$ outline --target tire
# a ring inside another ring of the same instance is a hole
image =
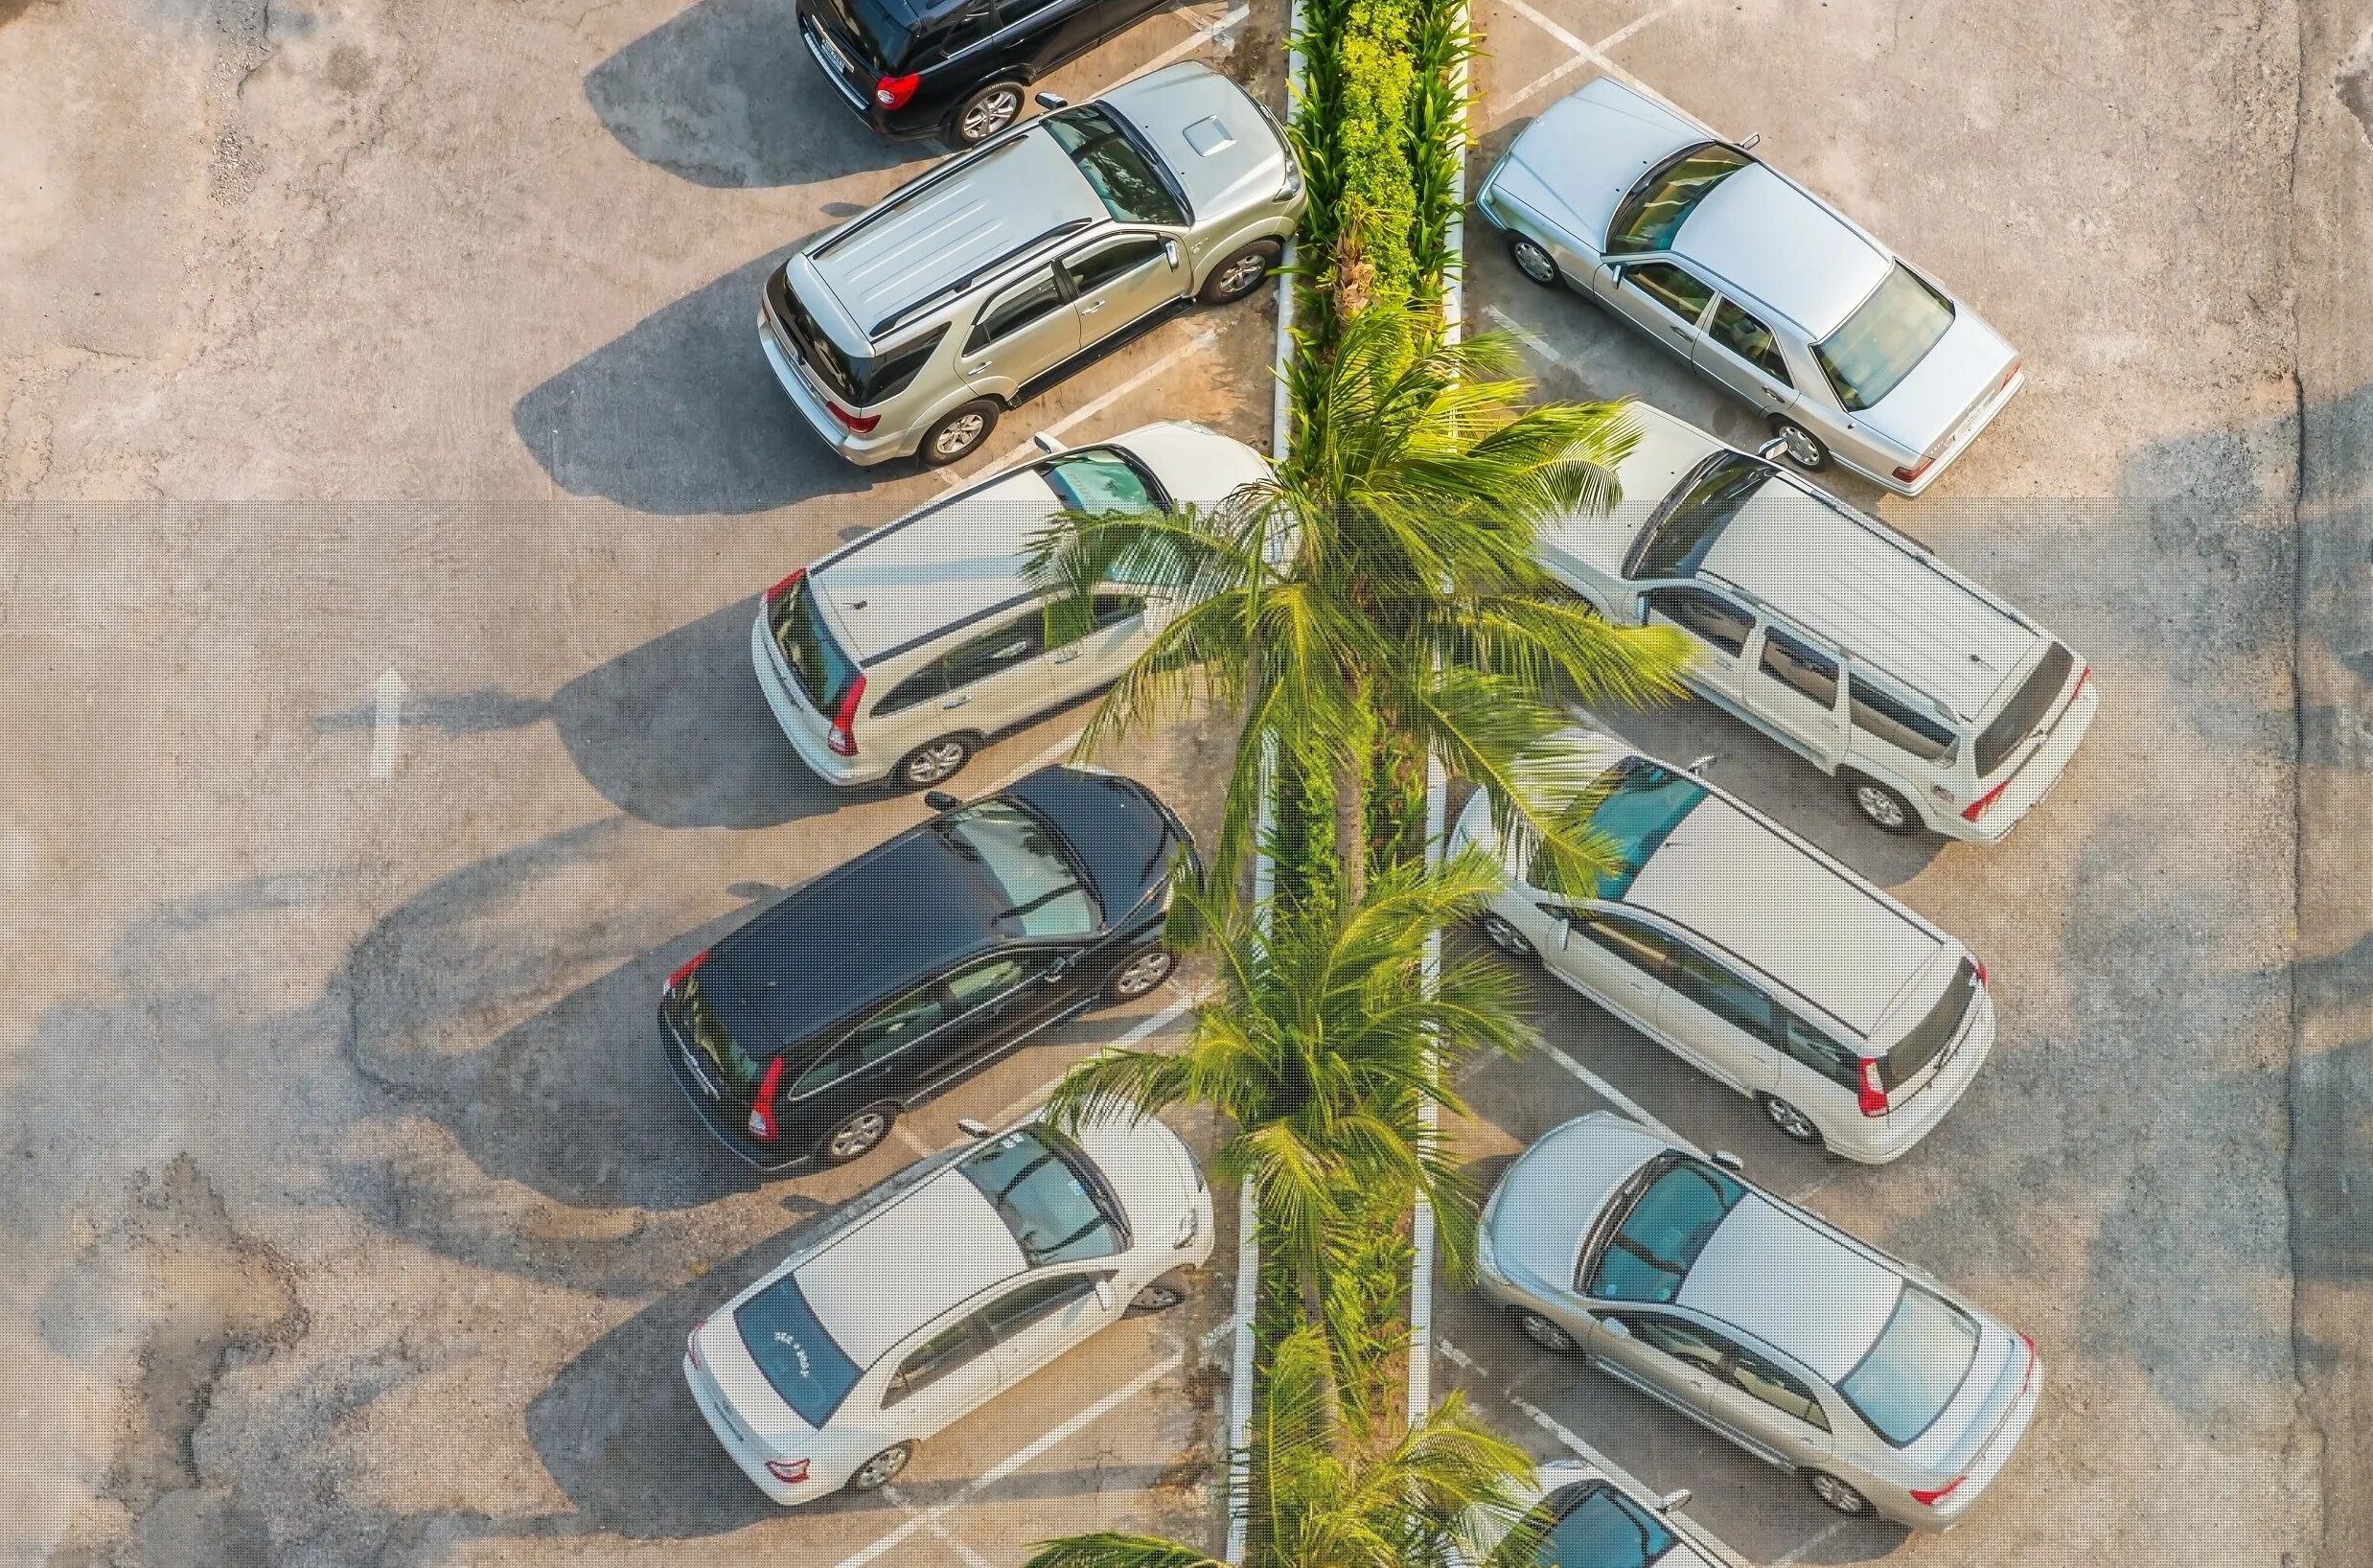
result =
[[[910,1459],[914,1446],[912,1442],[900,1442],[879,1452],[856,1471],[845,1485],[848,1492],[861,1494],[879,1490],[902,1473]]]
[[[1898,792],[1889,787],[1858,775],[1849,777],[1846,782],[1848,796],[1857,812],[1873,824],[1891,834],[1907,834],[1922,828],[1923,822],[1917,809]]]
[[[1002,409],[994,400],[977,399],[959,405],[943,415],[927,429],[918,448],[918,457],[926,467],[941,467],[959,461],[977,450],[996,427]]]
[[[1507,236],[1507,246],[1511,260],[1521,274],[1530,282],[1546,288],[1560,288],[1564,286],[1562,274],[1554,257],[1543,247],[1528,236],[1512,232]]]
[[[914,749],[897,765],[896,776],[901,784],[910,789],[928,789],[953,777],[966,766],[974,753],[976,744],[965,735],[943,736]]]
[[[1486,938],[1503,953],[1514,957],[1537,957],[1537,950],[1532,942],[1504,918],[1494,913],[1486,913],[1479,918],[1478,925]]]
[[[1186,1301],[1186,1292],[1179,1287],[1163,1280],[1157,1280],[1140,1288],[1131,1299],[1128,1310],[1134,1313],[1148,1314],[1170,1310]]]
[[[1152,993],[1167,981],[1175,971],[1175,957],[1167,948],[1156,943],[1138,948],[1116,968],[1105,983],[1104,996],[1109,1002],[1121,1003],[1137,1000]]]
[[[944,136],[951,146],[960,150],[976,147],[1012,126],[1021,118],[1026,105],[1026,93],[1023,84],[1009,81],[997,81],[982,85],[958,104],[948,121]]]
[[[1827,447],[1818,437],[1799,424],[1784,417],[1775,416],[1768,422],[1773,434],[1786,444],[1788,459],[1796,466],[1808,472],[1821,472],[1829,466],[1830,456]]]
[[[1759,1095],[1757,1099],[1767,1119],[1785,1136],[1797,1142],[1810,1146],[1819,1146],[1825,1141],[1820,1129],[1811,1119],[1790,1102],[1770,1095]]]
[[[1529,1311],[1521,1311],[1516,1314],[1518,1326],[1528,1339],[1540,1348],[1556,1354],[1574,1354],[1578,1349],[1578,1344],[1566,1330],[1544,1317]]]
[[[889,1106],[876,1105],[854,1113],[832,1130],[818,1145],[816,1158],[819,1164],[829,1166],[844,1164],[861,1158],[881,1143],[896,1120],[896,1109]]]
[[[1262,241],[1244,247],[1217,265],[1208,277],[1197,298],[1202,304],[1214,306],[1228,304],[1243,298],[1255,290],[1276,264],[1281,252],[1275,241]]]
[[[1869,1499],[1853,1487],[1825,1471],[1813,1470],[1806,1472],[1807,1483],[1813,1495],[1826,1506],[1841,1514],[1857,1517],[1871,1515],[1875,1510]]]

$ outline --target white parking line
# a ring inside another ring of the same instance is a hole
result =
[[[993,1564],[967,1542],[958,1537],[937,1519],[926,1517],[922,1510],[910,1504],[895,1487],[886,1486],[883,1489],[884,1496],[895,1506],[921,1524],[926,1532],[962,1560],[970,1568],[994,1568]]]
[[[1195,34],[1159,54],[1123,81],[1131,81],[1175,62],[1249,17],[1251,10],[1249,3],[1235,6],[1215,22],[1207,24],[1196,21],[1190,14],[1182,16],[1197,29]]]
[[[1837,1534],[1853,1522],[1849,1519],[1842,1518],[1832,1522],[1795,1548],[1773,1561],[1772,1568],[1787,1568]]]
[[[1010,785],[1025,775],[1060,760],[1069,755],[1085,730],[1073,730],[1001,777],[989,788],[993,791]]]
[[[1523,0],[1506,0],[1513,10],[1572,51],[1573,58],[1494,104],[1490,112],[1496,121],[1511,107],[1588,65],[1595,65],[1669,107],[1673,107],[1670,101],[1618,64],[1605,53],[1625,41],[1643,28],[1685,5],[1690,0],[1667,0],[1594,44],[1586,42]]]
[[[1647,1112],[1603,1078],[1585,1068],[1552,1043],[1545,1039],[1540,1042],[1542,1050],[1571,1074],[1636,1121],[1666,1138],[1684,1144],[1690,1142],[1668,1125]]]
[[[1085,420],[1094,417],[1166,371],[1187,355],[1215,343],[1216,332],[1210,328],[1196,332],[1186,342],[1098,397],[1040,431],[1056,438]],[[943,484],[953,489],[995,469],[1002,468],[1032,451],[1032,442],[1025,440],[995,462],[967,473],[958,473],[951,467],[937,471]]]
[[[1565,364],[1565,358],[1548,341],[1496,306],[1486,305],[1484,309],[1496,327],[1513,336],[1529,350],[1540,357],[1555,364]]]
[[[1126,1049],[1171,1026],[1184,1014],[1201,1003],[1210,992],[1199,990],[1181,997],[1157,1013],[1150,1015],[1106,1045],[1104,1049]],[[993,1128],[1005,1126],[1046,1100],[1066,1075],[1059,1072],[1000,1112],[990,1124]]]

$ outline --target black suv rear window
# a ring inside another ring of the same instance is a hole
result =
[[[733,1317],[744,1345],[763,1375],[790,1408],[813,1427],[822,1428],[842,1401],[861,1371],[818,1320],[798,1286],[795,1275],[788,1275],[738,1307]]]
[[[854,39],[866,57],[864,62],[887,73],[903,62],[913,42],[913,20],[879,0],[821,0],[821,5],[842,23],[839,31]]]
[[[2055,641],[2032,674],[1978,738],[1974,758],[1979,777],[1990,775],[2046,721],[2074,665],[2074,656],[2065,646]]]
[[[794,677],[817,712],[827,719],[835,717],[852,683],[859,678],[858,668],[828,631],[814,593],[813,579],[803,578],[793,591],[775,599],[770,607],[770,631]]]
[[[1974,965],[1965,957],[1951,984],[1923,1019],[1890,1049],[1883,1060],[1882,1074],[1888,1089],[1896,1088],[1919,1074],[1958,1033],[1975,999],[1979,984]]]

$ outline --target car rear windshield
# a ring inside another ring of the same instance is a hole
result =
[[[1614,1489],[1601,1485],[1552,1500],[1548,1507],[1562,1510],[1542,1535],[1533,1560],[1537,1568],[1651,1568],[1675,1547],[1675,1536],[1666,1527]]]
[[[979,863],[997,884],[1007,902],[997,920],[1025,937],[1056,937],[1087,934],[1096,929],[1100,913],[1081,876],[1054,832],[1038,816],[1004,798],[992,798],[946,815],[935,828],[955,852]]]
[[[842,24],[842,31],[852,35],[867,58],[863,62],[886,73],[902,63],[913,40],[912,21],[880,0],[822,0]]]
[[[1116,119],[1093,104],[1062,109],[1043,121],[1048,132],[1070,156],[1117,221],[1178,226],[1187,221],[1183,196]]]
[[[734,1320],[744,1345],[767,1381],[790,1408],[812,1427],[823,1428],[862,1372],[818,1320],[792,1274],[786,1276],[735,1309]]]
[[[1025,1127],[1006,1133],[962,1161],[965,1176],[997,1211],[1032,1266],[1116,1255],[1126,1243],[1125,1230],[1117,1205],[1085,1155],[1062,1136],[1043,1127]]]
[[[767,294],[776,319],[782,323],[802,361],[833,392],[858,410],[892,399],[910,387],[949,330],[944,322],[913,338],[869,357],[848,355],[823,331],[779,271],[773,274]]]
[[[1774,473],[1768,463],[1725,450],[1707,458],[1668,496],[1628,551],[1623,568],[1626,579],[1693,576],[1724,529]]]
[[[1904,1084],[1924,1071],[1959,1032],[1976,997],[1979,983],[1973,961],[1964,957],[1951,984],[1915,1026],[1885,1054],[1881,1074],[1889,1090]]]
[[[760,1070],[721,1019],[696,970],[679,982],[670,1002],[671,1018],[721,1075],[726,1088],[745,1096],[754,1088]]]
[[[836,716],[852,684],[859,677],[860,671],[827,628],[815,594],[813,578],[802,578],[794,590],[772,601],[770,610],[770,630],[796,683],[818,714],[829,719]]]
[[[1892,1445],[1902,1448],[1927,1431],[1960,1389],[1974,1359],[1980,1337],[1978,1326],[1966,1311],[1907,1281],[1890,1319],[1872,1348],[1839,1384],[1839,1392],[1874,1431]]]
[[[1736,148],[1711,143],[1684,151],[1652,170],[1639,181],[1619,207],[1610,225],[1606,253],[1612,255],[1667,249],[1694,206],[1721,181],[1752,161]]]
[[[1641,757],[1627,757],[1601,776],[1594,786],[1607,791],[1588,819],[1587,831],[1601,841],[1614,861],[1613,873],[1601,877],[1594,896],[1620,900],[1658,848],[1709,794],[1705,786],[1693,777]],[[1537,851],[1527,881],[1545,891],[1565,892],[1550,857]]]
[[[1886,398],[1946,334],[1955,317],[1952,303],[1899,263],[1868,299],[1829,337],[1813,345],[1813,354],[1844,408],[1854,411],[1868,409]]]
[[[1609,1300],[1664,1303],[1676,1299],[1691,1268],[1732,1209],[1746,1195],[1743,1185],[1716,1167],[1692,1158],[1676,1155],[1647,1167],[1648,1177],[1630,1199],[1622,1218],[1601,1248],[1585,1289],[1590,1296]]]
[[[1979,777],[1990,775],[2045,724],[2075,664],[2074,655],[2063,645],[2055,642],[2014,696],[1978,737],[1974,758]]]

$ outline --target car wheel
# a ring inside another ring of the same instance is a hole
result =
[[[1242,298],[1253,291],[1268,274],[1279,253],[1274,242],[1261,242],[1244,247],[1220,264],[1208,278],[1198,297],[1206,305],[1227,304]]]
[[[1504,918],[1494,913],[1486,913],[1480,917],[1478,924],[1485,936],[1502,952],[1516,957],[1537,957],[1537,949],[1526,936]]]
[[[1797,466],[1809,472],[1819,472],[1828,466],[1830,454],[1825,445],[1807,428],[1787,418],[1774,417],[1769,424],[1773,433],[1782,443],[1786,456]]]
[[[1553,1322],[1535,1313],[1525,1311],[1517,1314],[1519,1327],[1526,1336],[1542,1349],[1557,1354],[1572,1354],[1578,1348],[1577,1343],[1567,1331]]]
[[[1869,1499],[1850,1485],[1826,1472],[1816,1470],[1806,1473],[1809,1487],[1817,1499],[1839,1513],[1851,1516],[1867,1515],[1875,1510]]]
[[[904,784],[912,789],[928,788],[952,777],[965,767],[973,753],[973,743],[963,736],[948,736],[924,744],[909,753],[898,765],[897,775]]]
[[[1917,811],[1901,795],[1888,787],[1868,779],[1856,777],[1848,781],[1848,793],[1856,810],[1875,825],[1890,833],[1901,834],[1912,832],[1922,824]]]
[[[1021,116],[1025,102],[1025,88],[1012,81],[996,81],[981,87],[958,106],[949,121],[948,140],[958,149],[975,147],[1006,129]]]
[[[1117,1002],[1132,1001],[1150,994],[1169,979],[1175,967],[1175,958],[1168,949],[1158,945],[1151,945],[1138,950],[1116,970],[1106,983],[1105,992],[1108,999]]]
[[[1186,1294],[1177,1286],[1162,1281],[1156,1281],[1141,1287],[1133,1297],[1130,1303],[1130,1310],[1141,1313],[1152,1313],[1169,1310],[1182,1303]]]
[[[979,399],[964,404],[945,414],[927,430],[918,452],[925,466],[939,467],[957,462],[977,449],[996,427],[1000,413],[999,405],[991,400]]]
[[[1771,1123],[1786,1137],[1795,1141],[1810,1145],[1818,1145],[1824,1141],[1820,1129],[1805,1113],[1788,1101],[1769,1095],[1758,1095],[1761,1107]]]
[[[895,1121],[895,1110],[876,1105],[855,1113],[834,1128],[819,1146],[818,1157],[820,1163],[829,1165],[844,1164],[862,1157],[880,1143]]]
[[[1519,234],[1510,234],[1508,239],[1508,246],[1511,260],[1525,278],[1538,286],[1555,288],[1562,286],[1561,272],[1554,257],[1532,238]]]
[[[847,1489],[855,1494],[878,1490],[902,1473],[910,1459],[913,1448],[912,1442],[900,1442],[876,1454],[854,1473],[847,1484]]]

